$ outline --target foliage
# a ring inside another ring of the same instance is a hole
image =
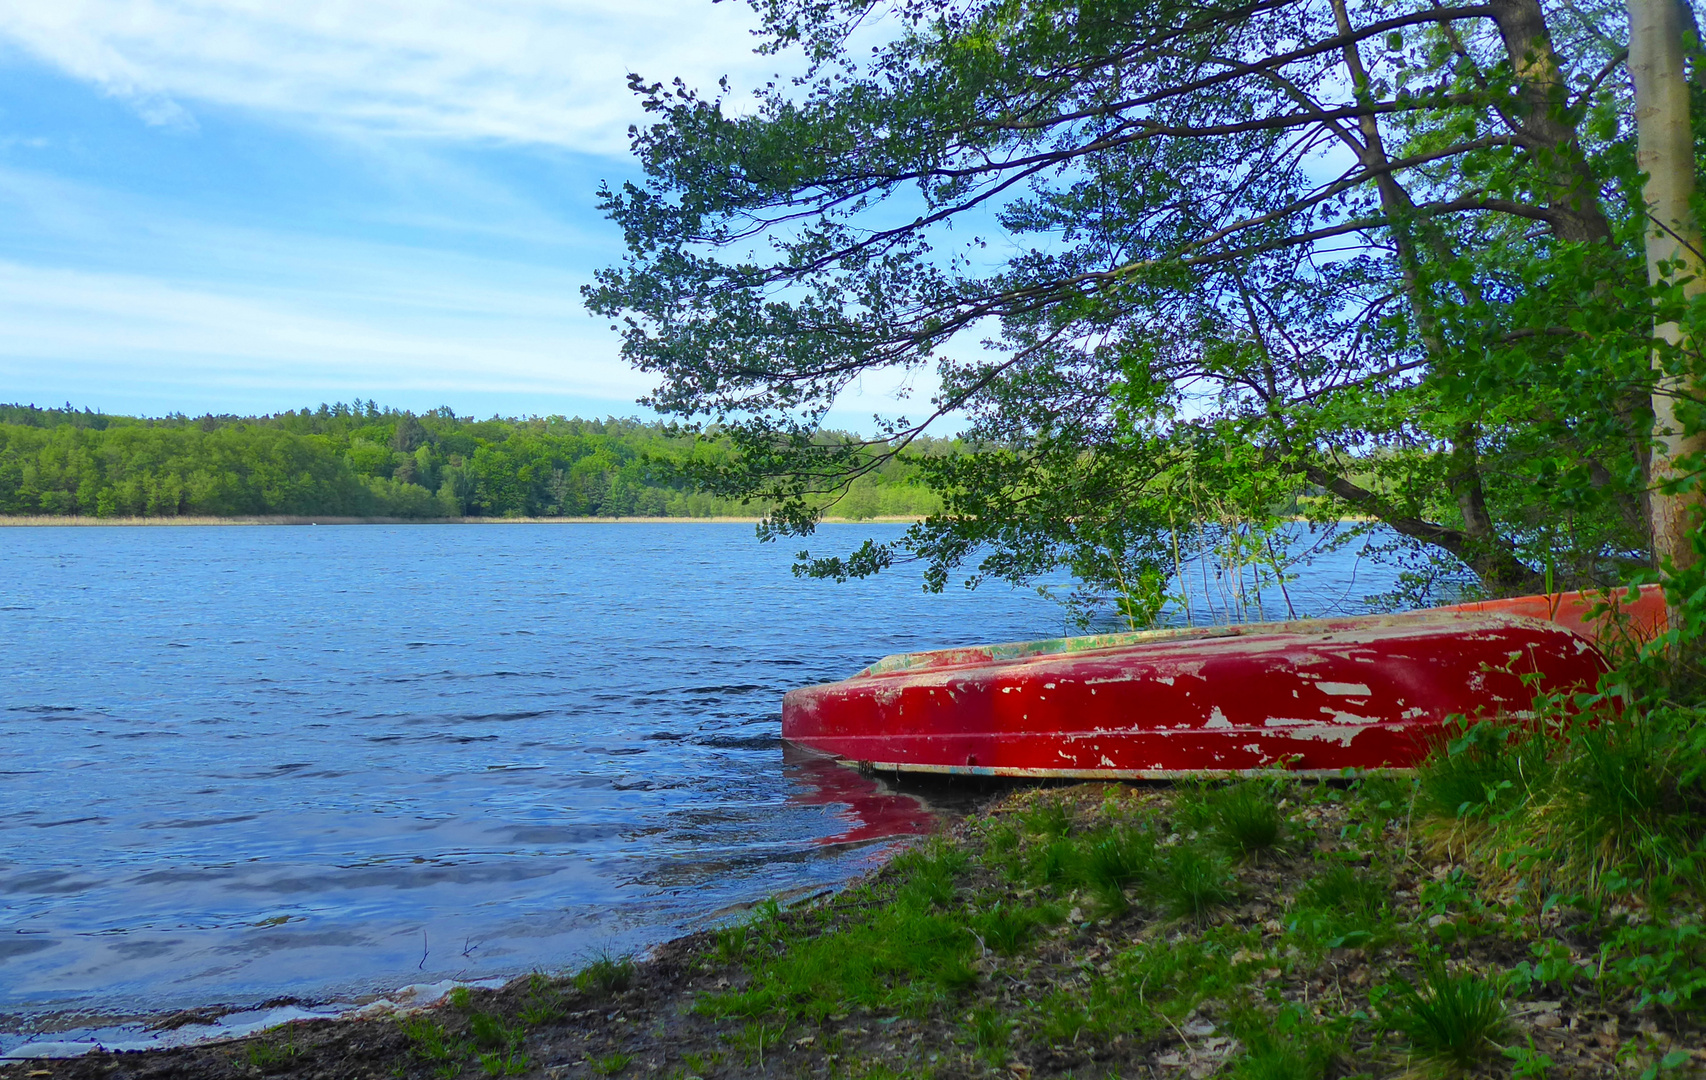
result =
[[[1683,305],[1680,292],[1646,285],[1632,109],[1621,65],[1622,4],[1441,4],[1379,0],[1095,0],[867,3],[863,0],[757,0],[763,51],[800,50],[807,73],[760,89],[754,102],[633,78],[653,122],[631,137],[645,178],[602,193],[630,253],[585,290],[589,307],[620,327],[628,360],[657,379],[650,405],[726,433],[736,453],[694,471],[711,492],[772,502],[771,535],[806,535],[830,498],[947,416],[965,416],[969,452],[920,462],[944,509],[894,543],[802,563],[811,572],[838,577],[874,573],[901,557],[923,558],[936,588],[960,565],[1020,582],[1063,566],[1140,621],[1162,593],[1176,532],[1210,525],[1254,560],[1282,515],[1384,521],[1409,552],[1472,568],[1489,590],[1537,590],[1545,582],[1610,581],[1646,559],[1653,303]],[[913,375],[933,366],[939,391],[866,443],[821,440],[822,418],[847,387],[874,371]],[[1701,358],[1673,350],[1659,366],[1686,372]]]
[[[662,423],[556,417],[477,420],[442,409],[420,416],[358,402],[258,417],[139,418],[0,405],[0,514],[111,516],[257,515],[387,516],[405,518],[537,516],[719,516],[753,514],[764,508],[695,491],[685,469],[690,463],[729,458],[730,446],[681,435]],[[911,457],[882,462],[836,508],[844,516],[913,515],[933,511],[939,502],[921,486],[916,461]]]

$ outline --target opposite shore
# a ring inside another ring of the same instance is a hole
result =
[[[0,516],[0,527],[81,526],[252,526],[275,525],[348,525],[361,524],[384,525],[485,524],[505,525],[526,524],[755,524],[764,520],[761,516],[674,517],[670,516],[586,517],[483,517],[477,516],[429,518],[369,516],[301,515],[109,517],[36,515]],[[866,518],[827,517],[822,521],[829,524],[912,523],[923,519],[918,516],[874,516]]]

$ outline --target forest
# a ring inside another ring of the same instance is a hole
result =
[[[767,512],[766,504],[698,492],[684,471],[689,464],[712,465],[729,450],[715,439],[679,434],[666,424],[635,419],[542,417],[473,419],[446,407],[419,415],[360,400],[259,416],[141,417],[110,415],[85,409],[0,405],[0,515],[135,517],[311,515],[416,519],[531,517],[741,517]],[[953,451],[952,440],[935,440],[879,465],[825,511],[839,517],[917,516],[935,511],[941,503],[920,481],[916,458]]]

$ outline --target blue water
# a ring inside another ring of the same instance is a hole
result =
[[[24,1016],[59,1009],[152,1010],[296,995],[317,1000],[445,978],[477,979],[559,967],[657,942],[773,893],[824,888],[869,867],[892,838],[932,827],[928,803],[781,745],[778,700],[788,687],[841,678],[885,653],[1059,634],[1068,629],[1056,603],[1000,585],[928,596],[904,571],[840,586],[792,576],[789,547],[756,544],[750,524],[615,525],[53,528],[0,528],[0,1010]],[[1389,579],[1343,552],[1289,589],[1299,614],[1352,609]],[[828,526],[825,548],[899,526]]]

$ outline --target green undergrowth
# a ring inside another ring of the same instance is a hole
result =
[[[795,912],[771,905],[749,924],[717,932],[704,963],[738,972],[728,986],[697,995],[696,1014],[749,1032],[758,1024],[793,1038],[898,1024],[935,1035],[876,1062],[860,1058],[859,1075],[932,1076],[1017,1070],[1117,1076],[1158,1064],[1210,1075],[1284,1080],[1468,1072],[1554,1077],[1676,1069],[1678,1046],[1698,1036],[1697,1012],[1705,987],[1696,856],[1699,845],[1688,728],[1608,714],[1593,723],[1461,728],[1417,778],[1205,783],[1166,789],[1099,785],[1018,793],[953,835],[921,844],[827,906]]]

